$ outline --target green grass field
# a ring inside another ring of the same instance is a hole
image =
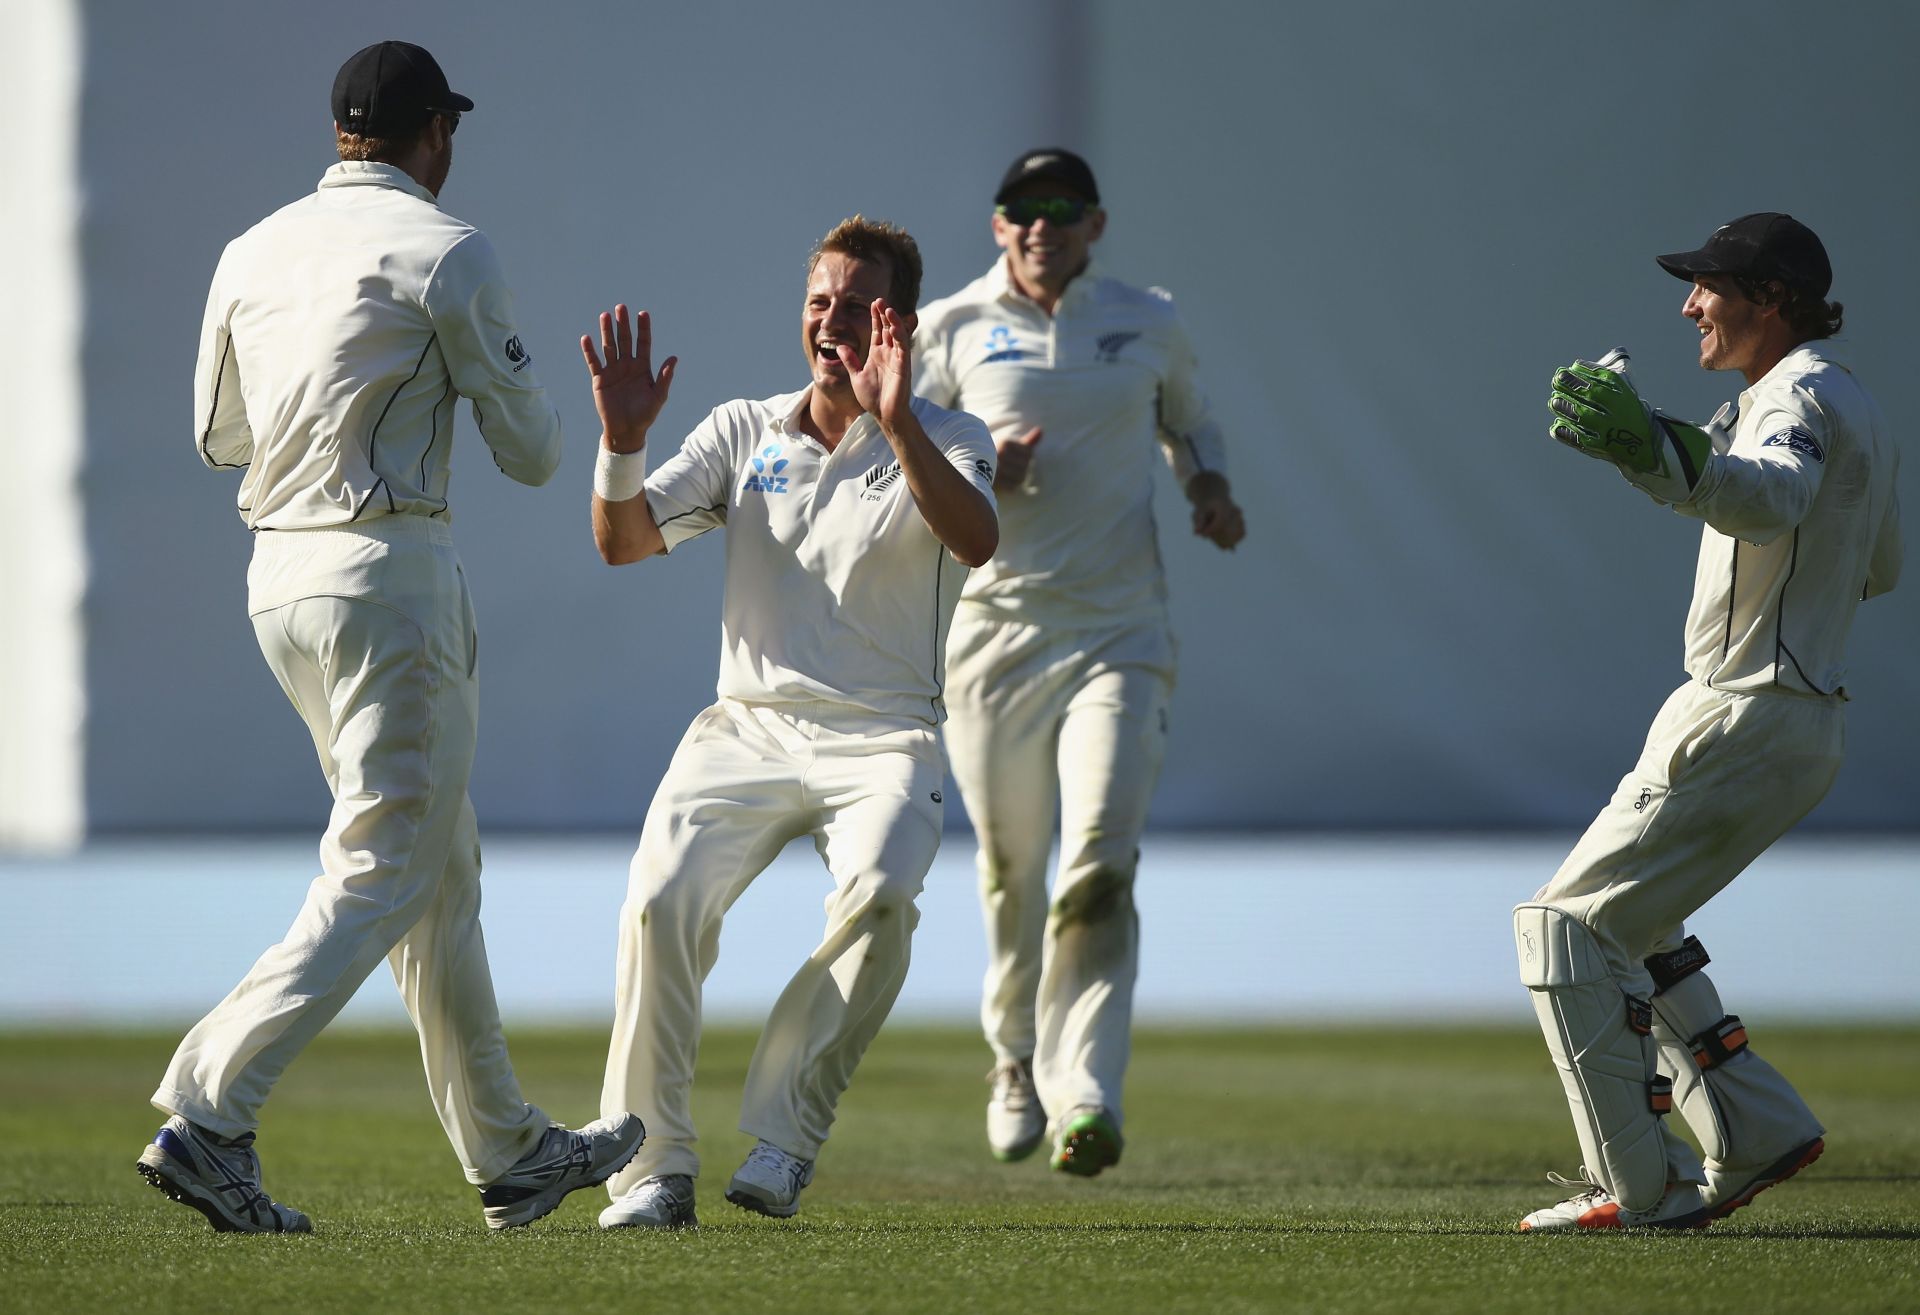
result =
[[[1124,1163],[1094,1181],[1067,1180],[1036,1160],[1004,1167],[986,1156],[980,1128],[987,1054],[971,1032],[894,1026],[882,1034],[857,1077],[798,1219],[774,1222],[729,1207],[720,1192],[748,1141],[732,1129],[751,1033],[710,1032],[696,1090],[705,1157],[697,1234],[599,1233],[600,1192],[581,1193],[532,1229],[489,1235],[427,1105],[409,1035],[327,1034],[291,1070],[269,1107],[261,1141],[268,1190],[315,1216],[313,1237],[222,1236],[142,1183],[131,1163],[159,1120],[144,1104],[176,1036],[28,1033],[0,1037],[0,1311],[582,1311],[1115,1312],[1134,1311],[1707,1312],[1920,1310],[1920,1027],[1790,1027],[1757,1031],[1755,1043],[1798,1080],[1830,1127],[1828,1155],[1804,1174],[1704,1234],[1516,1235],[1517,1216],[1556,1197],[1543,1172],[1577,1165],[1572,1129],[1538,1037],[1516,1029],[1155,1030],[1137,1038]],[[526,1091],[564,1121],[595,1114],[604,1035],[521,1030],[513,1049]]]

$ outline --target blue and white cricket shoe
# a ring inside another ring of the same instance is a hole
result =
[[[170,1198],[201,1213],[215,1230],[251,1233],[312,1233],[312,1222],[304,1213],[273,1201],[261,1186],[261,1172],[252,1132],[233,1139],[221,1138],[177,1115],[169,1117],[137,1160],[136,1168],[152,1186]]]
[[[570,1192],[602,1184],[633,1159],[644,1138],[644,1125],[639,1117],[630,1113],[614,1118],[600,1119],[572,1131],[557,1124],[549,1127],[534,1148],[502,1176],[479,1189],[488,1228],[497,1229],[525,1226],[553,1211]]]
[[[758,1142],[731,1180],[725,1194],[728,1201],[747,1210],[773,1217],[784,1218],[793,1216],[799,1210],[798,1195],[813,1179],[814,1162],[797,1157],[763,1140]]]

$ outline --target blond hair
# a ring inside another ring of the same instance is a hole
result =
[[[917,310],[923,267],[917,242],[904,230],[888,222],[869,220],[857,214],[838,223],[813,247],[806,269],[810,278],[821,256],[831,252],[866,261],[885,260],[890,274],[888,302],[897,313],[908,316]]]
[[[343,130],[337,130],[337,148],[340,160],[351,161],[391,163],[396,153],[411,143],[391,139],[359,135]]]

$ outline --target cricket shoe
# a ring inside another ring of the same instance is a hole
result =
[[[747,1210],[778,1218],[792,1217],[799,1210],[799,1194],[813,1180],[814,1162],[796,1157],[762,1139],[756,1144],[741,1167],[733,1176],[725,1194],[728,1201]]]
[[[601,1212],[598,1221],[602,1229],[640,1228],[672,1230],[698,1227],[695,1206],[694,1184],[691,1176],[682,1173],[646,1177]]]
[[[1802,1144],[1765,1166],[1742,1170],[1707,1165],[1708,1184],[1703,1193],[1710,1221],[1721,1219],[1750,1204],[1759,1193],[1786,1180],[1818,1159],[1824,1151],[1824,1138],[1816,1137]]]
[[[201,1213],[215,1230],[252,1233],[311,1233],[311,1220],[302,1212],[275,1202],[262,1189],[260,1166],[252,1132],[237,1138],[222,1138],[178,1115],[170,1116],[136,1161],[137,1170],[157,1191]]]
[[[1086,1105],[1074,1107],[1061,1122],[1056,1134],[1050,1165],[1054,1170],[1084,1177],[1092,1177],[1119,1162],[1124,1143],[1113,1116],[1103,1107]]]
[[[1046,1118],[1033,1081],[1031,1059],[1001,1062],[987,1076],[992,1088],[986,1116],[987,1137],[991,1152],[996,1159],[1005,1162],[1021,1161],[1031,1155],[1045,1138]]]
[[[497,1179],[479,1188],[486,1225],[495,1230],[527,1225],[553,1211],[570,1192],[602,1184],[634,1158],[644,1138],[644,1126],[639,1117],[630,1113],[614,1118],[593,1121],[574,1131],[556,1124],[549,1127],[534,1148]]]
[[[1665,1228],[1670,1229],[1701,1229],[1713,1221],[1697,1184],[1682,1182],[1670,1182],[1660,1202],[1648,1210],[1633,1210],[1620,1205],[1604,1188],[1585,1179],[1569,1179],[1551,1172],[1548,1179],[1561,1186],[1584,1189],[1559,1204],[1527,1214],[1517,1225],[1518,1231],[1549,1231]]]

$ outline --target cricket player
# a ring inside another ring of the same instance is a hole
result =
[[[649,477],[643,447],[673,379],[673,357],[652,374],[650,318],[620,308],[600,318],[600,351],[580,340],[604,431],[592,505],[596,543],[609,564],[642,561],[717,527],[727,530],[719,700],[693,719],[648,809],[621,918],[615,1020],[602,1108],[638,1110],[654,1132],[632,1164],[614,1178],[603,1228],[694,1226],[695,1132],[689,1112],[703,981],[715,961],[724,912],[790,840],[810,835],[834,879],[824,937],[777,1000],[747,1072],[740,1128],[758,1141],[725,1192],[729,1202],[776,1218],[794,1215],[855,1066],[891,1008],[906,973],[917,896],[939,843],[942,771],[937,745],[947,632],[967,571],[987,561],[997,546],[992,443],[982,422],[912,396],[910,348],[922,269],[917,245],[903,230],[856,216],[834,227],[812,251],[799,328],[811,381],[799,391],[717,407]]]
[[[1665,701],[1636,764],[1553,878],[1514,914],[1518,960],[1568,1097],[1585,1162],[1572,1198],[1524,1217],[1521,1230],[1700,1227],[1726,1216],[1821,1155],[1824,1128],[1786,1079],[1757,1054],[1703,970],[1710,956],[1682,924],[1825,796],[1842,761],[1847,635],[1857,603],[1894,588],[1902,561],[1895,483],[1898,455],[1887,422],[1835,342],[1843,308],[1826,300],[1832,269],[1820,239],[1787,214],[1753,213],[1724,224],[1699,249],[1657,258],[1662,269],[1693,284],[1681,312],[1698,327],[1701,368],[1739,371],[1748,387],[1702,428],[1654,411],[1639,399],[1619,354],[1556,372],[1549,402],[1555,439],[1617,465],[1629,482],[1704,526],[1685,644],[1688,681]],[[1705,1152],[1704,1162],[1660,1117],[1676,1105]]]
[[[568,1192],[603,1182],[640,1144],[642,1123],[627,1113],[569,1132],[523,1099],[506,1052],[481,931],[478,836],[466,788],[475,751],[478,641],[465,578],[449,529],[448,478],[455,394],[466,397],[497,466],[519,483],[544,484],[560,459],[560,427],[516,329],[499,261],[484,234],[439,209],[457,123],[474,102],[451,91],[437,62],[420,46],[386,41],[357,52],[339,71],[331,98],[340,157],[313,193],[275,213],[226,246],[207,302],[195,379],[195,442],[209,467],[242,470],[238,509],[254,537],[248,608],[265,659],[309,729],[334,800],[316,879],[290,931],[183,1040],[152,1100],[169,1117],[137,1165],[152,1184],[226,1232],[310,1232],[309,1217],[266,1196],[253,1143],[261,1108],[282,1072],[386,957],[418,1031],[431,1099],[492,1229],[524,1225],[552,1210]]]
[[[992,235],[1004,254],[983,277],[926,308],[917,341],[922,396],[981,416],[996,439],[1004,532],[999,553],[968,581],[951,637],[947,753],[978,840],[978,866],[989,948],[981,1021],[995,1058],[987,1116],[988,1147],[1002,1161],[1028,1157],[1052,1129],[1052,1168],[1089,1177],[1118,1161],[1139,935],[1133,892],[1140,835],[1163,756],[1176,660],[1152,510],[1154,469],[1165,459],[1191,502],[1193,532],[1228,550],[1244,537],[1244,519],[1229,490],[1221,436],[1196,380],[1194,354],[1168,295],[1108,278],[1090,259],[1107,222],[1091,167],[1073,152],[1052,148],[1026,152],[1006,172],[993,199]],[[1062,851],[1050,905],[1046,878],[1057,804]]]

